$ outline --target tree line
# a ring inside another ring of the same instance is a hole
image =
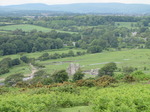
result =
[[[0,34],[0,55],[4,55],[15,54],[21,52],[28,52],[28,53],[50,49],[58,49],[63,48],[69,46],[73,48],[74,47],[78,48],[87,49],[87,52],[91,53],[95,53],[100,52],[103,50],[106,50],[110,48],[120,49],[123,48],[150,48],[150,32],[149,26],[150,18],[148,17],[143,17],[121,16],[100,16],[88,15],[90,16],[85,15],[79,16],[71,16],[49,17],[45,17],[29,19],[30,18],[16,17],[0,17],[1,18],[0,23],[3,24],[7,25],[12,24],[32,24],[46,27],[51,28],[64,30],[68,31],[77,32],[75,33],[68,33],[60,32],[53,30],[49,32],[45,32],[34,30],[32,30],[28,32],[26,30],[26,32],[21,29],[17,29],[13,31],[9,31],[9,33],[4,33]],[[132,28],[125,27],[121,27],[120,24],[115,22],[132,22],[132,23],[130,27]],[[53,25],[58,27],[54,28],[52,24],[55,24]],[[132,35],[135,31],[136,35]],[[45,26],[45,25],[49,25],[50,26]]]

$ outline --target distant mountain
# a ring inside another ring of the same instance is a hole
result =
[[[3,11],[14,11],[29,10],[33,10],[50,11],[56,11],[63,12],[80,13],[93,13],[110,14],[150,14],[150,5],[142,4],[130,4],[114,3],[79,3],[73,4],[57,5],[49,5],[43,4],[37,3],[39,4],[25,4],[19,5],[5,6],[1,6],[0,8],[0,12]]]

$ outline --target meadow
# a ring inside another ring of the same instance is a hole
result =
[[[53,30],[55,29],[53,29],[44,27],[35,25],[25,24],[19,24],[15,25],[12,25],[0,26],[0,30],[5,31],[13,31],[17,29],[22,29],[24,31],[28,32],[32,30],[35,30],[45,32],[49,32]],[[75,32],[70,32],[66,31],[56,30],[57,32],[68,33],[73,33]]]
[[[135,28],[135,25],[138,23],[134,22],[117,22],[114,24],[118,27],[122,27],[131,28]]]
[[[46,67],[42,69],[51,74],[55,71],[61,70],[63,69],[67,69],[70,63],[79,63],[83,71],[88,70],[95,69],[103,67],[106,63],[113,62],[117,63],[117,67],[122,69],[122,67],[133,67],[137,69],[142,71],[148,75],[150,75],[150,54],[149,49],[131,49],[129,50],[125,49],[127,50],[117,51],[104,51],[101,53],[90,54],[86,54],[81,56],[71,57],[55,59],[51,59],[44,61],[35,60],[37,61],[35,62]],[[62,53],[67,53],[70,49],[63,49],[59,50],[47,50],[42,52],[28,53],[21,53],[14,55],[1,56],[0,59],[1,60],[4,58],[11,57],[12,59],[21,57],[22,56],[26,56],[30,58],[34,58],[36,59],[42,55],[44,53],[54,54],[55,53],[61,54]],[[25,64],[21,64],[10,69],[10,72],[6,74],[1,75],[0,77],[5,77],[15,73],[19,73],[28,74],[31,72],[29,65]],[[71,49],[74,52],[80,51],[82,52],[86,50],[78,49]],[[115,72],[118,73],[120,72]]]
[[[72,57],[56,59],[54,60],[38,61],[38,63],[44,65],[46,69],[47,72],[51,72],[56,70],[65,69],[69,66],[70,63],[79,63],[81,65],[81,69],[84,71],[85,70],[95,69],[103,67],[106,63],[113,62],[115,62],[117,64],[118,68],[126,67],[126,66],[130,67],[131,66],[137,68],[139,70],[143,71],[147,73],[150,73],[149,68],[150,70],[150,63],[149,65],[150,60],[150,56],[149,49],[130,49],[132,50],[114,51],[105,51],[101,53],[91,54],[87,54],[82,56]],[[147,70],[145,71],[144,69],[146,66]]]

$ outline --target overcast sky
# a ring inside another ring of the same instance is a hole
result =
[[[128,3],[139,3],[146,4],[150,4],[150,0],[0,0],[0,5],[12,5],[17,4],[32,3],[43,3],[52,5],[53,4],[63,4],[78,3],[102,3],[106,2],[105,3],[109,2],[113,2]]]

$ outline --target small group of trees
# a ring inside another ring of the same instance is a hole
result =
[[[120,73],[121,71],[121,69],[118,69],[116,65],[117,64],[112,62],[110,63],[105,64],[101,69],[99,69],[98,77],[99,76],[101,77],[106,75],[108,76],[112,76],[119,80],[124,80],[122,81],[126,82],[141,81],[150,79],[150,76],[148,75],[147,75],[141,71],[136,68],[130,66],[122,67],[122,73],[120,74],[114,74],[115,71],[119,70]],[[144,69],[146,69],[145,67]]]
[[[9,68],[11,68],[13,66],[21,64],[21,62],[18,58],[14,59],[8,58],[4,58],[4,59],[0,61],[0,75],[4,74],[9,72]]]
[[[62,54],[55,53],[50,55],[49,53],[43,53],[38,59],[41,61],[43,61],[51,59],[55,59],[69,57],[80,56],[86,54],[85,52],[81,52],[79,51],[76,53],[75,53],[71,50],[69,51],[67,52],[69,53],[60,53]]]
[[[114,71],[118,68],[117,67],[116,63],[112,62],[110,63],[108,63],[103,66],[105,67],[102,67],[99,71],[98,76],[109,75],[109,76],[113,76],[114,75]]]
[[[95,45],[90,47],[87,49],[87,52],[92,53],[97,53],[102,52],[102,48],[101,47],[97,45],[98,46]]]
[[[25,56],[22,56],[20,59],[18,58],[13,59],[9,58],[5,58],[0,61],[0,75],[4,74],[9,72],[9,68],[13,67],[14,66],[19,65],[22,63],[20,62],[28,63],[29,62],[29,58]]]
[[[39,83],[39,82],[43,84],[44,85],[49,85],[55,83],[63,83],[64,81],[68,81],[69,79],[68,73],[64,70],[60,70],[53,73],[52,75],[45,72],[46,71],[41,70],[37,72],[36,72],[33,78],[33,79],[26,81],[29,85],[30,84],[35,85]],[[12,86],[17,84],[17,83],[22,85],[22,84],[26,83],[24,82],[23,81],[24,76],[23,75],[19,73],[20,74],[15,74],[8,76],[5,80],[5,84],[8,86]],[[72,81],[76,82],[75,81],[83,79],[84,75],[81,70],[78,70],[73,76]]]
[[[61,71],[54,72],[52,76],[51,75],[51,80],[52,78],[53,82],[58,83],[63,83],[64,81],[68,81],[69,79],[68,72],[67,74],[66,70],[59,70]],[[85,74],[81,72],[83,71],[79,70],[73,75],[72,81],[75,81],[83,79],[84,75]]]

